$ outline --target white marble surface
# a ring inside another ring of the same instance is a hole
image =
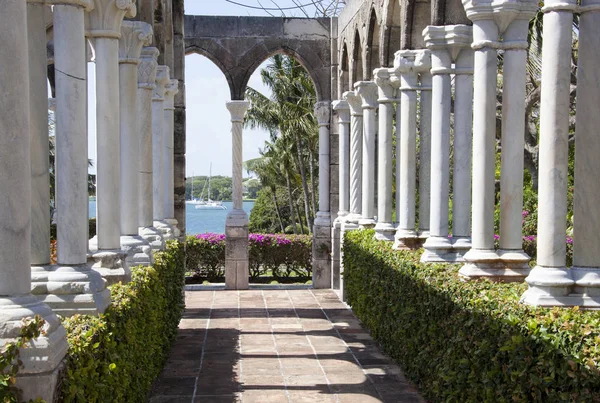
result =
[[[153,221],[162,221],[164,218],[164,189],[165,191],[164,167],[164,95],[169,79],[169,68],[166,66],[158,66],[156,76],[156,84],[153,95],[152,102],[152,156],[153,166],[152,170],[153,196]]]
[[[343,94],[343,98],[347,101],[350,108],[351,116],[351,122],[350,126],[351,130],[350,143],[350,213],[344,226],[346,228],[354,227],[358,229],[358,222],[361,216],[362,202],[362,154],[363,120],[362,101],[355,91],[348,91]]]
[[[167,85],[165,90],[164,113],[164,117],[165,121],[164,126],[164,143],[165,194],[164,203],[165,213],[165,217],[174,220],[174,132],[174,97],[179,92],[178,85],[179,83],[177,79],[171,79]]]
[[[323,227],[331,227],[331,218],[329,210],[329,172],[329,152],[330,154],[329,136],[330,110],[331,106],[329,101],[320,101],[315,104],[314,112],[319,126],[319,196],[318,207],[319,211],[317,212],[314,224]]]
[[[233,208],[236,210],[242,210],[243,192],[243,174],[242,170],[243,166],[243,135],[243,122],[244,116],[250,104],[248,101],[238,100],[226,102],[226,105],[231,115],[232,129],[232,188]]]
[[[374,81],[359,81],[354,84],[355,92],[361,98],[363,113],[363,134],[362,157],[362,200],[361,217],[358,224],[363,228],[370,228],[374,227],[376,223],[374,219],[375,213],[375,139],[377,130],[376,109],[378,105],[377,101],[378,89]]]
[[[344,217],[349,214],[350,198],[350,108],[346,100],[337,100],[332,103],[332,109],[337,112],[339,137],[338,143],[339,149],[339,167],[338,171],[339,177],[338,183],[339,199],[338,218]]]

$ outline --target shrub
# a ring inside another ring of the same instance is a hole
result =
[[[543,309],[520,304],[519,299],[528,286],[522,283],[494,283],[487,281],[462,282],[457,275],[458,265],[419,264],[420,251],[397,252],[391,250],[391,244],[373,240],[373,230],[347,232],[343,248],[348,303],[387,353],[400,363],[409,378],[419,386],[423,394],[431,401],[466,402],[484,402],[532,401],[555,402],[565,401],[600,402],[600,312],[571,309]]]
[[[253,279],[270,273],[274,278],[300,277],[310,277],[312,273],[312,236],[304,235],[260,234],[249,234],[249,262],[250,274]],[[225,235],[221,234],[206,233],[187,237],[186,254],[187,269],[194,271],[196,276],[211,281],[222,279],[224,275],[225,261]]]
[[[112,304],[105,313],[98,317],[79,315],[64,319],[63,324],[67,330],[69,347],[66,369],[61,388],[61,402],[130,402],[145,401],[153,381],[161,371],[172,343],[177,333],[177,327],[184,308],[184,274],[183,245],[175,241],[170,241],[166,251],[155,254],[155,264],[150,267],[137,267],[132,269],[132,281],[127,284],[118,283],[111,287]]]

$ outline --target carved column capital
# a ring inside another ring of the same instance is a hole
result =
[[[165,91],[164,98],[165,104],[163,108],[173,110],[174,108],[174,97],[179,91],[178,84],[179,86],[179,81],[176,79],[170,79],[165,87]]]
[[[231,122],[237,122],[242,123],[244,119],[245,114],[250,105],[249,101],[241,100],[235,100],[226,102],[226,106],[229,111],[231,115]]]
[[[499,35],[504,33],[508,27],[514,20],[523,19],[529,20],[534,16],[538,9],[538,0],[463,0],[462,3],[468,18],[472,21],[493,20],[497,26]],[[490,38],[491,43],[487,43],[479,47],[490,47],[495,48],[499,43],[496,38]],[[475,41],[472,46],[476,47],[478,45]]]
[[[399,90],[404,91],[428,90],[430,88],[418,85],[418,81],[419,75],[430,77],[431,61],[431,52],[426,49],[420,49],[418,50],[402,50],[395,53],[394,67],[392,85],[399,86]]]
[[[392,83],[392,79],[391,74],[393,71],[392,69],[384,68],[379,68],[374,70],[374,78],[376,85],[377,83],[379,97],[378,101],[381,103],[387,103],[395,101],[395,89]]]
[[[451,64],[457,60],[461,51],[471,51],[471,45],[473,41],[472,30],[472,26],[462,25],[449,25],[445,26],[427,26],[423,31],[423,35],[426,46],[432,53],[432,65],[431,74],[472,74],[472,68],[468,71],[458,71],[452,68]]]
[[[119,40],[119,63],[139,64],[142,47],[151,45],[152,42],[153,30],[151,25],[144,22],[136,21],[124,21],[121,26],[121,37]]]
[[[337,112],[338,116],[338,123],[350,123],[350,107],[347,101],[343,100],[336,100],[332,102],[332,109]]]
[[[315,104],[314,111],[319,126],[325,126],[329,125],[330,111],[330,102],[326,101],[320,101]]]
[[[159,53],[158,49],[154,47],[145,47],[141,49],[140,62],[138,65],[138,88],[154,89],[156,84],[155,83],[158,65],[157,60]]]
[[[112,38],[119,39],[121,35],[121,25],[125,17],[132,18],[136,16],[136,9],[135,0],[93,0],[94,6],[92,10],[87,14],[88,20],[86,36],[93,38]]]
[[[153,101],[164,101],[166,87],[170,79],[169,74],[169,67],[161,65],[157,67],[155,83],[155,86],[153,94]]]
[[[358,95],[356,91],[348,91],[343,93],[343,99],[348,103],[352,116],[363,116],[362,103],[362,98]]]
[[[378,88],[376,83],[372,81],[360,81],[354,84],[356,94],[357,93],[361,98],[362,102],[362,108],[371,109],[377,108],[378,104],[377,102]]]

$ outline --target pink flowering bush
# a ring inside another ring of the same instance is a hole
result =
[[[277,279],[292,277],[309,278],[312,274],[312,236],[304,235],[262,234],[249,234],[249,261],[250,277],[254,278],[269,275]],[[224,279],[226,239],[224,234],[205,233],[187,237],[186,254],[187,270],[195,272],[195,277],[212,281]]]

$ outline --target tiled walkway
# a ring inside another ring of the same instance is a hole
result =
[[[154,387],[150,403],[181,402],[231,403],[328,402],[349,403],[391,402],[398,403],[423,401],[403,376],[400,369],[383,355],[352,313],[340,302],[335,293],[329,290],[251,290],[247,291],[192,291],[186,293],[186,312],[180,324],[178,338],[171,352],[169,362]]]

